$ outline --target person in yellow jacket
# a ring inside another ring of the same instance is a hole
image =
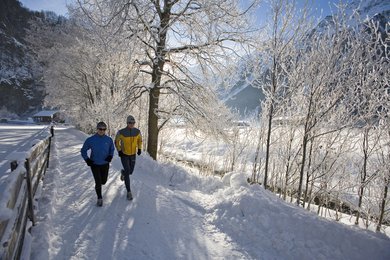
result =
[[[139,129],[134,127],[135,123],[135,119],[131,114],[127,118],[127,127],[119,130],[115,138],[115,146],[117,150],[122,163],[123,169],[121,173],[121,180],[124,180],[127,193],[127,200],[132,200],[133,199],[130,186],[130,176],[134,170],[136,159],[136,154],[141,155],[142,143],[142,138],[141,133]]]

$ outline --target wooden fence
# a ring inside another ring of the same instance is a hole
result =
[[[30,220],[35,226],[34,203],[34,197],[40,181],[44,175],[49,165],[50,150],[51,144],[51,139],[54,133],[51,127],[51,136],[48,136],[36,144],[27,152],[25,161],[11,161],[11,172],[8,178],[11,180],[8,186],[8,191],[4,191],[8,196],[8,201],[6,206],[10,216],[8,219],[0,220],[0,236],[1,240],[0,251],[0,260],[20,259],[23,247],[27,224],[27,220]]]

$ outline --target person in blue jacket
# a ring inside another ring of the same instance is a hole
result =
[[[114,150],[114,146],[112,138],[106,135],[105,132],[108,126],[103,122],[99,122],[97,125],[97,132],[93,135],[86,139],[81,150],[81,155],[87,164],[91,169],[95,182],[95,188],[97,196],[97,206],[103,206],[102,190],[101,186],[107,182],[109,168],[109,164],[113,158]],[[88,156],[88,150],[90,150],[90,156]]]

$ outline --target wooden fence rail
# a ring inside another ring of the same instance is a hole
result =
[[[8,191],[3,191],[7,196],[8,201],[6,204],[6,209],[0,208],[0,210],[8,211],[9,217],[0,219],[0,260],[20,259],[26,230],[27,222],[29,219],[35,226],[34,203],[34,197],[40,181],[44,175],[49,164],[51,141],[52,136],[54,136],[53,128],[50,129],[51,136],[48,136],[36,144],[27,152],[25,161],[11,161],[11,172],[9,178]]]

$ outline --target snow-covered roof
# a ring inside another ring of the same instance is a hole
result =
[[[45,117],[43,116],[49,117],[50,115],[50,117],[54,115],[56,113],[60,111],[55,110],[51,111],[53,110],[43,110],[33,115],[33,117]]]

